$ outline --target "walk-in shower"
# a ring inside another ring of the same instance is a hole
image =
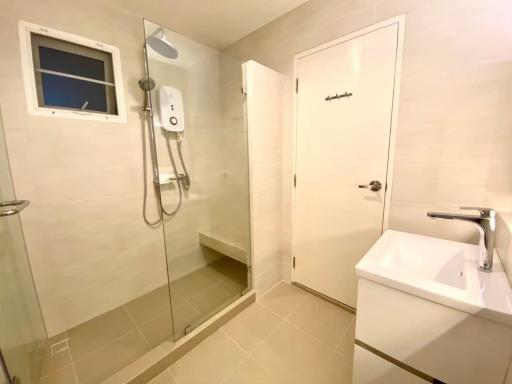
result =
[[[143,212],[146,223],[154,227],[160,224],[164,232],[172,312],[173,338],[177,339],[188,333],[215,313],[244,294],[250,287],[249,269],[249,193],[247,139],[244,117],[244,96],[240,91],[242,84],[242,69],[241,62],[192,40],[145,20],[145,34],[144,55],[146,76],[138,82],[144,97],[143,109],[148,133],[148,142],[151,164],[147,167],[152,170],[154,195],[160,212],[155,218],[149,218],[146,208]],[[146,192],[144,207],[150,197]]]
[[[153,173],[153,183],[160,214],[158,218],[152,221],[147,217],[147,169],[144,165],[144,191],[143,218],[148,225],[155,225],[161,222],[163,215],[173,216],[180,210],[183,199],[183,189],[190,190],[190,179],[182,152],[182,143],[185,125],[183,100],[179,89],[169,86],[159,87],[159,93],[157,97],[160,126],[165,137],[167,152],[172,168],[172,174],[160,175],[157,158],[155,132],[155,116],[151,99],[151,91],[155,89],[157,84],[149,75],[147,54],[148,46],[157,54],[166,59],[177,59],[179,54],[177,50],[167,39],[165,31],[162,27],[159,27],[147,37],[143,47],[146,77],[139,81],[139,86],[144,93],[143,111],[146,117],[149,133],[151,160],[151,166]],[[175,206],[169,210],[162,205],[160,185],[175,182],[178,192],[178,201]],[[175,142],[182,172],[179,172],[173,151],[171,141]]]
[[[151,92],[157,85],[154,79],[149,77],[147,53],[149,47],[164,59],[177,59],[178,51],[167,39],[163,27],[159,27],[146,38],[143,47],[146,77],[139,80],[139,86],[144,93],[144,103],[142,108],[148,128],[153,184],[159,212],[158,218],[152,221],[147,215],[147,178],[146,155],[144,153],[144,189],[143,218],[146,223],[151,226],[159,224],[162,220],[163,215],[172,216],[176,214],[181,207],[183,196],[183,189],[190,189],[190,179],[183,158],[181,143],[184,129],[183,106],[180,92],[165,92],[166,87],[160,87],[158,102],[160,116],[165,116],[165,121],[160,118],[160,127],[165,130],[166,145],[170,162],[172,166],[173,175],[161,177],[159,172],[156,147],[154,115],[151,97]],[[177,205],[168,211],[162,204],[160,187],[161,183],[169,183],[175,181],[179,195]],[[183,174],[178,172],[170,140],[173,133]]]
[[[0,309],[3,327],[0,331],[0,373],[5,370],[7,383],[15,383],[14,375],[25,384],[97,384],[108,378],[161,345],[176,349],[188,341],[175,343],[224,309],[247,293],[251,289],[248,153],[242,86],[242,63],[211,48],[148,21],[144,21],[144,32],[121,41],[118,35],[102,30],[104,20],[95,16],[95,11],[85,9],[97,38],[120,47],[125,82],[114,83],[116,87],[125,86],[127,122],[81,119],[78,115],[74,121],[53,116],[28,116],[23,93],[17,87],[24,82],[21,76],[0,89],[0,100],[12,100],[16,113],[4,113],[6,136],[22,131],[17,124],[23,119],[23,142],[11,144],[7,150],[0,125],[0,201],[10,202],[0,211]],[[46,4],[18,2],[19,19],[45,13]],[[52,49],[59,54],[55,60],[77,60],[74,50],[64,51],[68,45],[58,44]],[[61,72],[61,77],[104,87],[114,86],[97,79],[77,79],[74,73]],[[19,50],[17,38],[0,39],[11,52]],[[140,21],[129,16],[126,28],[133,32]],[[15,20],[6,26],[10,37],[17,33]],[[63,21],[63,37],[74,29]],[[37,31],[48,34],[51,26],[42,25]],[[137,86],[136,81],[144,65],[146,73]],[[18,204],[16,199],[28,199],[30,203]],[[7,158],[16,166],[11,167],[13,184]],[[13,55],[12,68],[20,58]],[[143,56],[129,56],[134,52],[143,52]],[[87,36],[74,36],[78,43]],[[77,69],[65,65],[63,71]]]

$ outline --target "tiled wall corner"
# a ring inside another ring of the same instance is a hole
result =
[[[282,146],[283,77],[278,73],[255,62],[244,63],[246,72],[247,94],[248,92],[246,109],[250,148],[251,208],[252,215],[251,219],[253,235],[253,274],[254,288],[258,295],[266,291],[282,279],[281,266],[282,238]]]
[[[496,249],[499,255],[501,261],[509,279],[512,285],[512,213],[498,212],[497,217],[496,235],[495,244]]]
[[[224,50],[228,54],[247,60],[255,60],[285,75],[285,97],[284,104],[282,212],[283,236],[283,272],[290,271],[286,266],[291,259],[291,221],[293,162],[293,55],[383,20],[402,14],[406,15],[405,40],[398,123],[394,185],[390,216],[391,228],[423,234],[438,235],[455,240],[473,242],[475,235],[474,228],[466,223],[448,223],[427,219],[426,210],[441,210],[456,211],[460,205],[488,206],[505,211],[512,203],[511,174],[512,110],[509,106],[511,84],[509,63],[512,59],[512,30],[509,18],[512,8],[512,3],[500,0],[457,0],[451,1],[435,0],[426,2],[417,0],[310,0],[231,45]]]

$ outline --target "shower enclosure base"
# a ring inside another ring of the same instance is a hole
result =
[[[255,292],[251,290],[243,296],[196,328],[193,331],[174,343],[169,341],[164,342],[115,374],[100,383],[102,384],[145,384],[155,377],[191,350],[201,342],[250,305],[255,302],[256,296]]]
[[[226,256],[222,257],[171,282],[170,287],[166,284],[160,287],[49,339],[42,358],[41,380],[46,384],[60,383],[64,381],[68,384],[99,383],[164,343],[172,345],[212,316],[240,298],[248,285],[247,266]],[[58,354],[50,352],[53,344],[62,345]],[[169,295],[169,288],[173,292],[171,302]]]

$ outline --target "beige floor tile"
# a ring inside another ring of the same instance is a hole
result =
[[[285,317],[303,301],[309,294],[298,288],[290,285],[284,282],[282,282],[265,294],[259,301],[260,304],[274,312],[284,317]]]
[[[209,337],[190,352],[171,366],[170,370],[176,379],[181,384],[213,384],[220,383],[224,377],[234,370],[237,365],[248,355],[233,342],[222,332],[218,331]]]
[[[173,340],[173,321],[170,308],[163,311],[157,316],[151,320],[146,322],[138,327],[152,347],[155,347],[167,340]]]
[[[355,331],[355,326],[356,322],[355,318],[354,318],[344,335],[337,349],[338,352],[343,355],[348,359],[353,360],[354,353]]]
[[[171,304],[172,306],[181,304],[185,302],[186,300],[184,296],[174,289],[172,289],[171,292]]]
[[[203,316],[200,312],[189,303],[184,301],[181,304],[173,305],[172,312],[174,332],[177,340],[178,339],[186,334],[184,329],[200,320]]]
[[[115,340],[135,327],[124,307],[119,307],[76,327],[71,329],[67,332],[70,339],[71,353],[75,361],[88,354],[111,343]]]
[[[168,370],[164,370],[163,372],[149,382],[148,384],[176,384],[176,382],[169,371]]]
[[[322,342],[335,349],[341,341],[347,330],[355,318],[354,314],[313,295],[309,295],[291,314],[287,319],[303,330],[317,338]]]
[[[348,364],[342,356],[310,336],[288,321],[283,321],[272,333],[252,354],[253,358],[278,379],[280,383],[323,383],[327,384],[334,383],[342,383],[350,374]]]
[[[327,357],[321,369],[323,374],[319,379],[318,383],[341,384],[352,384],[352,378],[353,360],[345,357],[338,353],[333,353],[328,357]]]
[[[167,309],[170,309],[170,302],[168,290],[168,286],[166,285],[135,299],[126,304],[125,305],[126,309],[134,320],[136,324],[142,324],[158,316]]]
[[[241,296],[241,292],[233,287],[221,282],[210,286],[209,289],[203,291],[197,294],[192,296],[188,299],[195,308],[204,315],[209,314],[216,310],[220,309],[235,299]]]
[[[249,357],[245,360],[230,374],[222,382],[222,384],[282,384],[274,377],[270,373],[266,371],[253,359]]]
[[[181,294],[185,299],[189,298],[193,296],[199,292],[206,290],[211,286],[218,283],[218,279],[216,279],[214,275],[205,268],[202,268],[184,276],[172,282],[171,283],[171,289],[175,290]]]
[[[101,380],[111,375],[135,360],[150,350],[150,347],[144,339],[138,330],[133,330],[115,341],[111,344],[81,359],[75,361],[75,368],[80,384],[96,384]]]
[[[227,283],[240,290],[244,290],[247,286],[247,266],[239,262],[228,257],[224,257],[210,264],[206,267],[218,278],[223,281]]]
[[[76,384],[76,380],[74,374],[73,369],[74,368],[70,365],[57,371],[41,379],[40,384]]]
[[[51,345],[64,339],[67,337],[66,333],[62,333],[47,340],[45,345],[43,357],[41,363],[41,378],[72,363],[71,355],[69,350],[62,351],[54,355],[51,351]]]
[[[223,330],[248,352],[251,352],[283,319],[257,303],[250,306],[233,319],[223,326]]]

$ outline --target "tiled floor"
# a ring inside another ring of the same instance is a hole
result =
[[[149,384],[308,384],[349,384],[351,380],[355,324],[355,315],[288,284],[281,283],[249,307],[165,371]]]
[[[172,317],[169,302],[169,293],[166,285],[52,338],[49,345],[68,336],[71,349],[52,356],[47,352],[42,365],[41,384],[95,384],[121,369],[164,341],[173,339],[173,319],[175,332],[178,338],[184,335],[186,326],[198,324],[215,312],[237,299],[247,286],[247,266],[225,257],[171,283],[172,301]]]

